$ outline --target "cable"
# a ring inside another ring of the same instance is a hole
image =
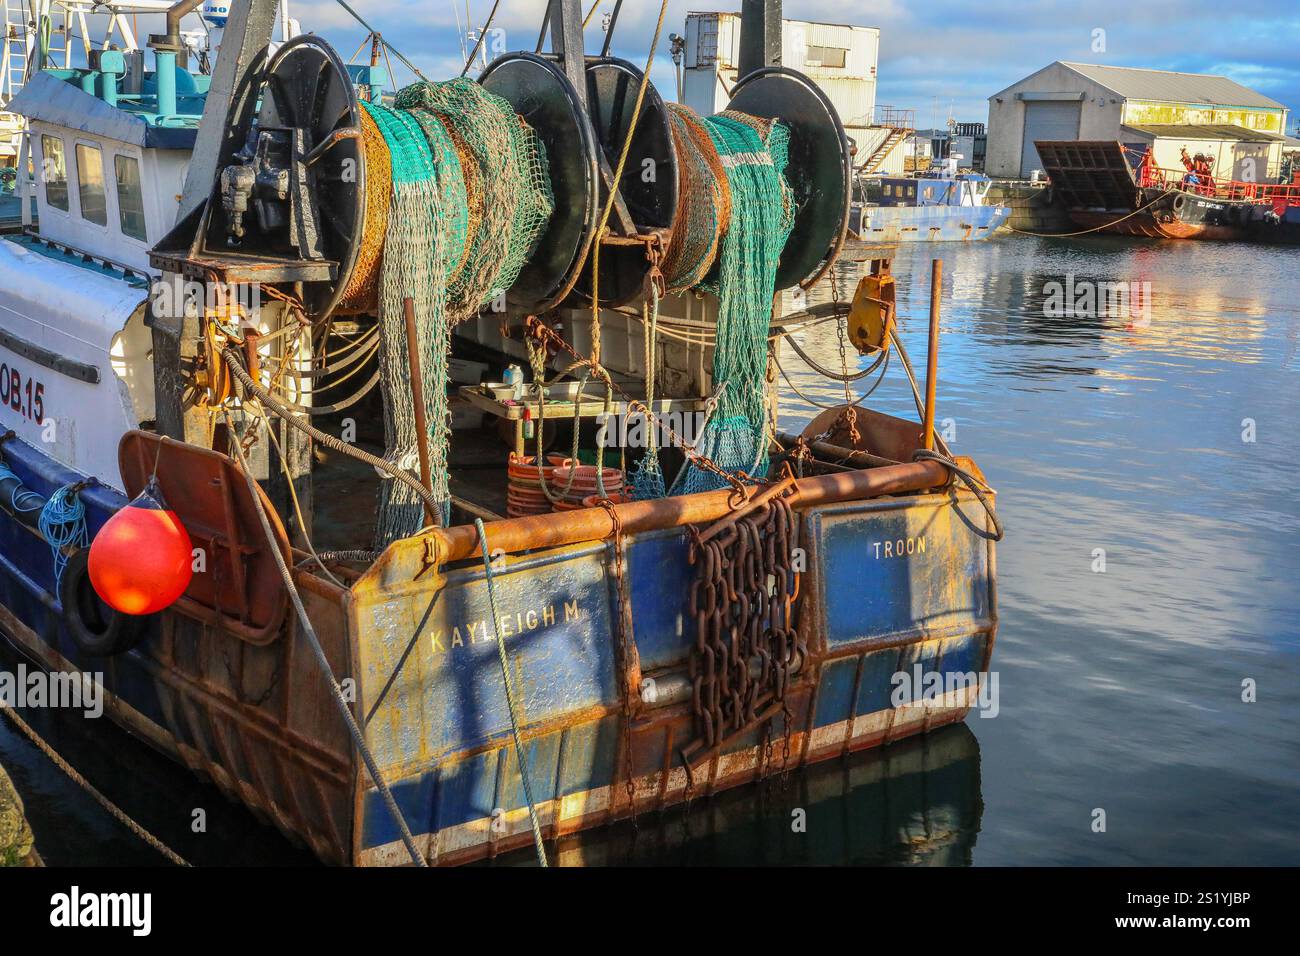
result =
[[[420,867],[428,866],[415,845],[413,836],[365,741],[364,737],[329,663],[277,542],[256,483],[240,443],[233,440],[233,446],[270,549],[311,649],[329,684],[333,699],[343,718],[363,763],[381,795],[399,830],[403,842],[413,862]],[[228,412],[223,410],[230,433],[235,434],[234,424]]]
[[[235,377],[246,390],[293,427],[334,450],[357,459],[382,471],[412,489],[422,501],[430,506],[435,514],[441,514],[441,505],[427,488],[408,473],[392,463],[363,451],[312,426],[298,418],[290,408],[253,380],[241,363],[239,351],[228,346],[222,350],[221,355]]]

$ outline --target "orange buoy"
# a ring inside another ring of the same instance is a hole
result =
[[[186,591],[193,574],[193,556],[191,539],[176,514],[164,505],[157,494],[147,490],[107,521],[91,543],[88,559],[88,573],[94,590],[105,603],[121,613],[132,615],[149,615],[170,606]]]

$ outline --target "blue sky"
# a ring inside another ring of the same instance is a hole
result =
[[[936,107],[941,124],[951,112],[958,121],[985,121],[988,96],[1056,59],[1227,75],[1293,108],[1300,109],[1300,5],[1293,0],[1234,0],[1230,3],[1201,0],[1092,0],[1072,3],[1020,2],[1013,0],[879,0],[868,5],[831,0],[785,0],[785,17],[878,27],[881,31],[878,103],[917,109],[918,125],[928,126]],[[458,74],[467,0],[349,0],[353,6],[432,79]],[[290,9],[306,28],[332,39],[345,58],[351,55],[365,34],[334,0],[292,0]],[[658,0],[625,0],[613,52],[637,62],[644,62],[660,5]],[[503,0],[498,19],[508,49],[533,48],[545,0]],[[666,34],[682,31],[687,10],[738,10],[737,0],[716,5],[705,0],[670,0],[658,63],[652,76],[663,91],[673,90]],[[468,0],[470,19],[481,24],[492,0]],[[589,51],[601,42],[599,13],[588,31]],[[1093,52],[1095,30],[1104,30],[1105,52]],[[398,65],[399,82],[408,82],[411,76]],[[613,0],[602,0],[602,10],[612,9]]]

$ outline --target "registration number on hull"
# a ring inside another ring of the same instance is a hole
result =
[[[11,410],[26,419],[40,425],[45,421],[45,384],[25,374],[18,368],[7,362],[0,362],[0,408]]]

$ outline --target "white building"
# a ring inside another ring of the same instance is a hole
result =
[[[1288,110],[1281,104],[1226,77],[1057,61],[990,97],[986,171],[994,177],[1026,178],[1042,166],[1034,142],[1058,140],[1117,141],[1136,150],[1151,149],[1157,166],[1180,170],[1180,150],[1210,155],[1223,176],[1231,169],[1233,178],[1263,181],[1279,173]]]
[[[791,20],[783,20],[781,64],[807,74],[831,100],[856,149],[855,163],[861,165],[890,137],[891,129],[874,124],[880,30],[870,27]],[[702,115],[709,115],[725,109],[737,79],[742,18],[736,13],[688,13],[686,26],[683,70],[682,101]],[[902,174],[904,154],[900,137],[895,137],[897,144],[875,171],[895,175]]]

